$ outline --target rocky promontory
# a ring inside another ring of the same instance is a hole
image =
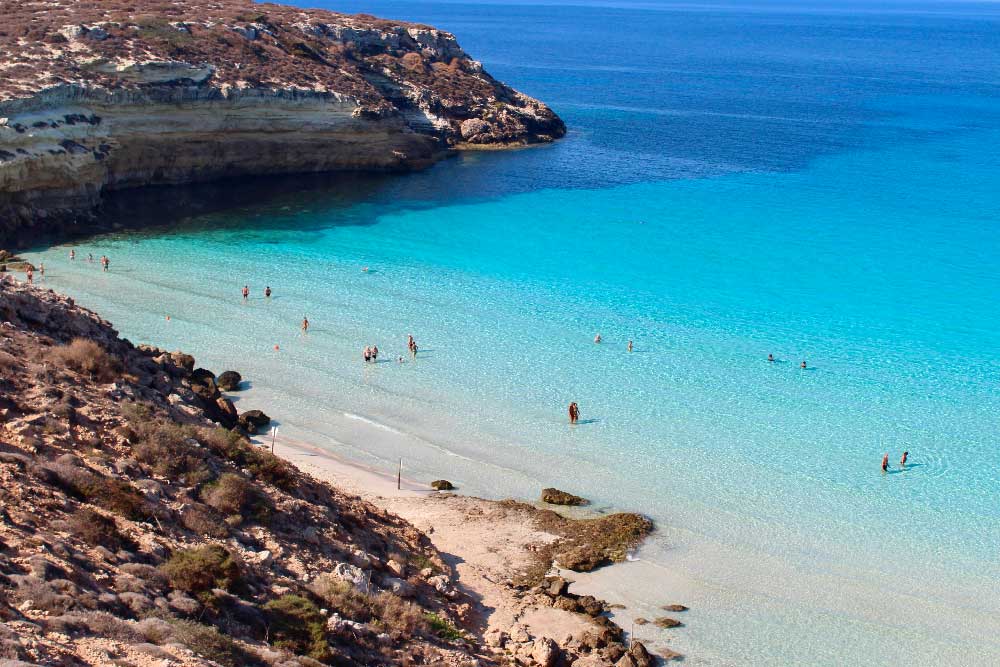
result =
[[[226,177],[349,170],[404,170],[428,165],[456,148],[519,145],[550,141],[565,134],[565,125],[547,106],[494,79],[461,48],[452,34],[422,25],[240,0],[136,0],[132,2],[81,2],[74,0],[0,0],[0,50],[0,244],[21,245],[34,231],[88,221],[98,213],[103,193],[137,186],[199,182]]]

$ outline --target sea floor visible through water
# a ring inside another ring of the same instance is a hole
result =
[[[672,647],[692,665],[991,665],[1000,656],[1000,479],[1000,355],[997,256],[1000,245],[1000,121],[998,15],[977,5],[850,12],[765,5],[731,8],[416,3],[375,3],[371,11],[449,28],[492,73],[552,104],[567,120],[571,135],[555,145],[507,153],[465,154],[417,174],[388,177],[334,175],[267,197],[239,199],[239,186],[210,206],[179,205],[171,225],[79,241],[72,262],[66,245],[35,249],[27,257],[46,266],[45,284],[100,312],[131,340],[186,350],[214,372],[234,368],[247,377],[247,389],[233,395],[239,409],[261,408],[274,417],[281,437],[310,442],[365,465],[425,481],[445,477],[469,495],[535,498],[542,487],[556,486],[592,499],[596,509],[642,510],[660,529],[632,560],[585,583],[628,608],[617,616],[628,630],[634,616],[655,617],[662,603],[690,605],[682,629],[635,626],[636,637]],[[364,364],[360,351],[372,343],[382,350],[378,364]],[[581,425],[567,425],[568,402],[581,405]],[[151,219],[138,197],[130,223]],[[421,345],[416,360],[406,350],[407,333]],[[110,273],[86,259],[109,255]],[[893,464],[887,475],[878,470],[885,451]],[[501,40],[499,26],[520,27]],[[613,37],[631,34],[628,49]]]

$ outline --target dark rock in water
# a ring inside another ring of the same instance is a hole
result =
[[[265,427],[270,423],[270,417],[260,410],[249,410],[239,415],[238,422],[248,433],[253,434],[257,433],[260,428]]]
[[[654,620],[654,624],[658,627],[666,629],[666,628],[670,628],[681,627],[683,624],[679,621],[675,619],[668,617],[660,617]]]
[[[547,488],[542,490],[541,498],[542,502],[558,505],[571,506],[579,506],[587,504],[587,500],[581,497],[553,488]]]
[[[453,485],[450,481],[441,479],[431,482],[431,487],[439,491],[443,491],[454,490],[455,487]]]
[[[216,378],[216,382],[219,388],[224,391],[237,391],[242,380],[241,375],[235,371],[225,371]]]
[[[688,607],[680,604],[670,604],[668,605],[664,605],[660,608],[663,610],[673,612],[683,612],[688,610]]]

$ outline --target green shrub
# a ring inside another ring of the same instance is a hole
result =
[[[162,570],[174,588],[193,593],[203,593],[215,588],[230,590],[241,582],[241,570],[239,562],[228,550],[221,546],[213,544],[177,552],[162,566]]]
[[[330,649],[325,637],[325,626],[326,620],[314,603],[304,597],[296,595],[287,595],[270,601],[263,608],[268,617],[270,639],[274,646],[286,649],[296,654],[306,655],[317,660],[322,660],[330,657]]]
[[[208,506],[200,504],[194,504],[184,509],[181,518],[181,522],[183,526],[200,537],[209,537],[219,539],[226,539],[229,535],[224,518]]]
[[[424,617],[431,631],[437,636],[443,639],[451,641],[459,640],[464,638],[464,634],[449,621],[434,613],[426,613]]]

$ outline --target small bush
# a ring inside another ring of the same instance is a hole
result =
[[[206,505],[194,504],[184,510],[180,519],[183,526],[200,537],[209,537],[223,539],[229,536],[223,517]]]
[[[271,643],[275,646],[322,661],[330,656],[330,650],[325,638],[325,619],[313,602],[299,595],[286,595],[263,605],[269,620]]]
[[[30,579],[18,586],[14,595],[16,603],[24,603],[31,600],[31,608],[47,612],[51,614],[63,614],[74,606],[74,601],[72,597],[61,592],[51,583],[40,580]]]
[[[162,420],[131,421],[136,443],[134,449],[136,459],[149,466],[158,474],[179,480],[188,485],[198,484],[211,478],[212,473],[206,463],[204,454],[189,442],[198,432],[193,427]]]
[[[226,515],[243,514],[258,498],[252,485],[241,476],[231,473],[224,473],[218,480],[202,488],[201,495],[205,503]]]
[[[241,567],[234,555],[220,545],[206,545],[198,548],[178,551],[161,567],[173,587],[191,593],[203,593],[215,588],[230,590],[241,582]]]
[[[170,638],[186,646],[201,657],[227,667],[237,667],[258,666],[263,664],[258,658],[244,649],[232,639],[222,634],[212,627],[203,625],[192,621],[176,620],[170,619],[169,623],[174,627]]]
[[[198,440],[206,447],[218,455],[230,461],[236,466],[247,469],[253,477],[287,491],[291,490],[293,481],[293,473],[288,463],[267,451],[256,448],[239,434],[220,428],[215,429],[205,429],[199,433]]]
[[[144,520],[151,517],[150,508],[141,494],[130,484],[125,481],[97,475],[87,470],[73,466],[56,464],[47,469],[54,474],[56,483],[68,493],[78,499],[93,503],[131,520]]]
[[[131,549],[135,547],[134,543],[120,533],[114,520],[99,513],[89,508],[84,508],[74,513],[69,519],[68,526],[73,534],[92,546],[103,546],[114,551],[125,549]]]
[[[403,640],[408,639],[428,629],[428,621],[422,609],[414,604],[404,600],[396,595],[383,590],[372,599],[373,612],[378,619],[381,626],[394,640]]]
[[[322,600],[325,606],[338,613],[343,617],[355,621],[366,622],[371,619],[372,613],[370,599],[351,584],[333,575],[325,574],[316,578],[309,589]]]
[[[96,381],[104,383],[112,382],[118,378],[122,371],[122,364],[118,359],[112,356],[94,341],[82,338],[76,338],[71,343],[54,348],[47,353],[48,360],[53,363],[89,376]]]
[[[424,617],[431,631],[437,636],[443,639],[451,641],[459,640],[464,638],[464,634],[449,621],[434,613],[426,613]]]

